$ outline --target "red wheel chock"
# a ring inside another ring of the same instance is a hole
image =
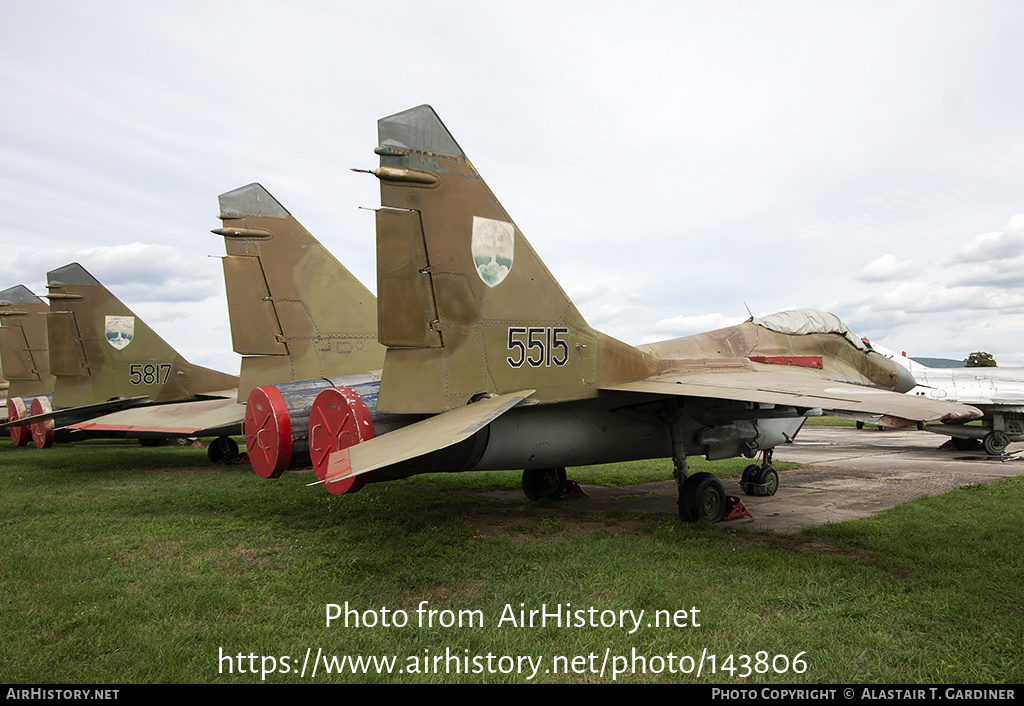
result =
[[[566,499],[574,499],[587,498],[588,496],[579,483],[571,479],[566,481],[562,497]]]
[[[738,496],[727,495],[726,498],[725,512],[721,521],[736,519],[743,517],[751,517],[751,514]]]

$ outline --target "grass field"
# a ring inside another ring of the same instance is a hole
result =
[[[1,606],[0,682],[130,683],[335,682],[816,682],[1021,683],[1024,679],[1024,511],[1019,500],[1024,479],[1015,478],[914,501],[869,519],[782,536],[717,526],[681,524],[674,515],[589,511],[586,502],[535,503],[484,496],[481,490],[519,487],[519,473],[429,476],[375,485],[341,498],[307,486],[311,473],[261,481],[245,467],[210,468],[203,449],[82,446],[39,451],[0,444]],[[580,481],[616,484],[668,478],[669,461],[569,472]],[[570,624],[519,625],[519,610],[567,613]],[[323,656],[394,659],[389,674],[383,662],[335,663],[343,672],[327,671]],[[725,475],[741,470],[741,460],[710,465]],[[353,611],[326,625],[328,605]],[[300,668],[320,650],[317,673]],[[644,612],[639,628],[624,612]]]

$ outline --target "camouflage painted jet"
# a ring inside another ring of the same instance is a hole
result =
[[[19,285],[0,292],[0,356],[8,381],[6,407],[8,420],[15,420],[29,416],[33,399],[38,396],[53,394],[54,379],[49,370],[49,358],[45,316],[49,310],[49,306],[24,286]],[[12,443],[16,446],[26,445],[31,438],[30,428],[25,427],[10,427]]]
[[[932,368],[878,345],[874,345],[874,349],[910,372],[918,383],[908,394],[930,399],[960,402],[980,409],[983,414],[981,425],[947,424],[924,426],[927,431],[951,437],[953,445],[960,450],[971,449],[979,440],[987,454],[997,456],[1002,455],[1010,443],[1024,441],[1024,368],[979,367],[975,368]]]
[[[45,317],[50,372],[55,378],[52,393],[32,398],[30,415],[17,421],[31,426],[33,439],[38,447],[45,448],[57,441],[70,439],[72,425],[118,409],[150,405],[166,405],[187,400],[205,399],[212,405],[222,404],[229,398],[233,404],[237,377],[190,364],[80,265],[73,263],[48,273],[50,308]],[[133,437],[143,439],[159,438],[145,430],[137,429],[131,434],[94,425],[88,433],[80,432],[78,437]]]
[[[633,347],[590,328],[430,107],[422,106],[380,120],[378,153],[382,208],[376,213],[379,341],[387,347],[375,408],[359,404],[360,395],[348,396],[348,404],[325,412],[331,424],[369,427],[330,454],[324,485],[334,492],[355,492],[367,481],[383,481],[425,472],[524,469],[523,484],[527,496],[558,495],[565,485],[565,467],[646,458],[672,458],[682,518],[718,520],[725,510],[723,484],[711,473],[688,474],[687,457],[696,454],[716,459],[764,453],[764,464],[749,466],[742,483],[751,493],[772,494],[779,481],[769,463],[771,448],[793,439],[806,417],[834,410],[869,411],[909,420],[968,419],[979,414],[973,408],[904,396],[915,385],[911,376],[865,347],[831,316],[777,317],[649,346]],[[376,420],[384,420],[392,431],[374,434]]]
[[[224,237],[227,254],[223,264],[234,351],[243,356],[237,388],[222,398],[129,409],[70,426],[82,433],[139,436],[200,436],[241,433],[243,419],[254,414],[258,419],[246,424],[248,454],[257,472],[266,476],[280,474],[287,466],[308,462],[305,425],[296,421],[294,435],[289,414],[308,417],[309,409],[301,400],[341,380],[357,385],[357,380],[338,376],[382,367],[384,349],[376,340],[376,299],[260,184],[251,184],[219,196],[221,227],[213,232]],[[227,460],[237,454],[237,446],[227,438],[210,448],[212,460]],[[363,374],[358,381],[377,379]],[[252,401],[247,412],[246,397]]]

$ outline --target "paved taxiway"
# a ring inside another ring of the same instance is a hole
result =
[[[780,488],[775,496],[764,498],[742,495],[736,482],[726,483],[726,493],[739,496],[753,516],[729,521],[730,526],[793,532],[805,527],[866,517],[916,497],[939,494],[960,486],[992,481],[1009,476],[1024,475],[1024,452],[1017,461],[988,457],[982,450],[963,452],[938,448],[949,438],[918,430],[879,431],[869,428],[807,426],[800,432],[795,443],[776,448],[775,460],[807,464],[800,469],[780,472]],[[587,485],[585,478],[579,478],[595,508],[675,511],[676,486],[672,481],[615,489],[599,488]],[[1010,445],[1008,452],[1024,448],[1024,443]]]

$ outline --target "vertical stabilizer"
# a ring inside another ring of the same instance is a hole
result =
[[[24,286],[19,285],[0,292],[0,355],[5,379],[10,383],[7,397],[29,397],[52,393],[54,382],[50,369],[45,315],[49,310],[48,305]]]
[[[231,390],[237,385],[237,377],[190,364],[80,265],[74,263],[47,273],[50,307],[47,322],[51,372],[57,379],[54,389],[53,408],[74,407],[112,399],[146,396],[156,403],[191,399],[198,394]]]
[[[373,172],[381,182],[382,207],[377,216],[379,320],[380,341],[388,347],[377,408],[390,412],[431,413],[459,407],[477,396],[535,389],[532,401],[555,402],[595,396],[601,382],[643,377],[656,371],[657,359],[591,329],[511,219],[431,107],[423,105],[378,121],[380,167]]]
[[[377,310],[375,297],[304,228],[276,199],[256,183],[220,195],[219,202],[223,227],[212,231],[225,239],[224,271],[234,350],[243,356],[239,397],[244,400],[254,386],[337,376],[382,368],[384,349],[377,341]]]

